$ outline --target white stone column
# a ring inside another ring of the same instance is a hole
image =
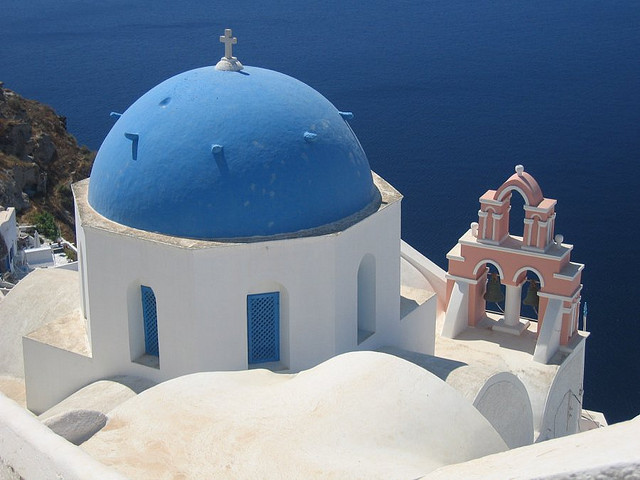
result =
[[[520,316],[520,308],[522,284],[518,285],[519,286],[506,285],[505,304],[504,321],[506,326],[516,326],[519,324]]]

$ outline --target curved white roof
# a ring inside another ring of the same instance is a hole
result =
[[[82,446],[100,461],[131,477],[141,479],[184,478],[416,478],[439,467],[506,450],[506,445],[484,417],[447,384],[422,368],[394,356],[375,352],[353,352],[336,357],[314,368],[295,375],[276,374],[265,370],[199,373],[174,379],[147,390],[114,410],[106,427]]]

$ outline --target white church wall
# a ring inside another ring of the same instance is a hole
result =
[[[100,330],[100,338],[94,346],[95,358],[118,366],[118,370],[159,380],[195,371],[244,369],[248,367],[247,334],[247,294],[280,292],[280,364],[269,367],[296,371],[310,367],[339,353],[396,342],[399,317],[399,203],[390,206],[337,234],[238,244],[212,244],[211,248],[183,248],[126,235],[120,235],[90,228],[85,231],[86,240],[99,255],[87,254],[89,286],[92,303],[90,310],[95,336]],[[358,347],[357,341],[357,272],[362,258],[371,254],[376,260],[376,335]],[[145,372],[148,366],[125,365],[140,356],[143,346],[139,285],[151,286],[155,294],[158,309],[159,373]]]
[[[404,241],[401,241],[401,256],[403,260],[407,262],[421,273],[424,277],[433,291],[438,296],[438,314],[444,313],[446,309],[446,288],[447,284],[445,271],[428,258]]]
[[[429,355],[434,355],[435,347],[435,327],[438,303],[437,295],[433,295],[423,303],[406,315],[400,319],[400,338],[398,343],[398,347],[406,350]]]
[[[189,336],[182,334],[193,330],[191,323],[194,316],[192,292],[192,278],[188,273],[190,251],[154,242],[145,242],[132,237],[118,235],[89,227],[85,232],[86,240],[92,247],[86,251],[88,280],[88,292],[91,299],[90,310],[93,355],[96,362],[109,365],[115,373],[139,375],[157,381],[185,372],[190,355],[181,356],[176,350],[183,348],[190,352]],[[142,323],[140,285],[148,286],[153,289],[157,301],[159,358],[161,371],[141,363],[140,355],[144,347],[144,338],[141,334]]]
[[[93,362],[91,358],[51,346],[26,337],[22,337],[23,346],[25,381],[27,408],[36,414],[40,414],[87,384],[101,377],[105,372],[99,365]]]
[[[193,303],[188,296],[190,289],[189,277],[168,280],[167,272],[178,272],[176,265],[189,255],[188,250],[178,250],[167,257],[167,245],[161,245],[148,249],[132,238],[118,236],[102,230],[86,228],[83,233],[84,240],[91,247],[83,249],[85,262],[83,268],[87,284],[86,292],[91,298],[87,313],[90,325],[90,344],[93,358],[86,357],[25,338],[23,343],[28,407],[36,412],[45,410],[93,380],[124,374],[140,376],[157,382],[182,373],[186,368],[181,364],[183,357],[172,348],[165,348],[167,367],[163,373],[158,369],[136,362],[139,352],[133,345],[140,339],[136,332],[136,321],[141,327],[142,319],[136,312],[140,301],[139,290],[141,284],[150,284],[155,288],[159,304],[159,329],[162,361],[162,344],[178,343],[182,347],[187,343],[180,337],[180,328],[189,328],[188,321],[194,316],[190,309]],[[183,302],[174,302],[173,298],[182,298]],[[176,282],[181,285],[178,292],[175,287]],[[133,331],[133,340],[129,339]]]
[[[401,290],[400,341],[399,345],[402,349],[433,355],[435,348],[435,338],[436,318],[443,311],[440,307],[441,301],[433,284],[438,272],[439,267],[435,266],[405,242],[401,241]],[[445,273],[441,270],[443,279]]]
[[[202,309],[214,309],[216,316],[210,320],[209,340],[231,350],[214,353],[222,362],[234,357],[235,364],[234,369],[248,368],[247,331],[247,295],[280,291],[280,366],[275,368],[299,370],[333,355],[333,328],[330,320],[332,316],[334,270],[333,265],[333,236],[322,236],[263,242],[237,244],[232,246],[199,250],[194,253],[196,259],[193,270],[198,297],[205,301],[198,307]],[[221,335],[228,337],[222,341]]]
[[[86,234],[93,250],[101,254],[94,258],[89,255],[89,291],[92,298],[91,313],[94,336],[100,335],[94,346],[95,357],[124,368],[123,357],[129,362],[140,354],[142,348],[141,311],[138,289],[141,284],[151,287],[156,295],[158,316],[159,356],[160,378],[167,378],[195,371],[247,369],[247,328],[246,295],[254,293],[281,291],[281,368],[306,368],[334,355],[334,329],[332,324],[335,271],[333,264],[334,236],[327,236],[221,246],[205,249],[186,249],[133,238],[114,235],[100,230],[88,230]],[[139,368],[129,365],[126,370]]]
[[[78,235],[85,311],[93,357],[87,366],[67,369],[68,373],[50,371],[51,378],[60,378],[62,392],[70,393],[93,379],[117,375],[135,375],[157,382],[198,371],[234,370],[265,366],[277,370],[297,371],[311,367],[340,353],[401,343],[400,326],[400,201],[390,204],[342,231],[330,234],[259,242],[231,243],[177,242],[130,229],[114,228],[84,208],[90,214],[88,223],[79,222]],[[247,313],[247,295],[278,292],[280,302],[279,363],[249,365]],[[358,271],[364,259],[369,259],[368,274],[373,274],[370,313],[375,312],[375,333],[358,345]],[[157,307],[158,357],[145,354],[142,306],[140,288],[143,284],[153,290]],[[59,355],[41,347],[41,352],[35,355],[39,362]]]
[[[509,372],[499,372],[488,378],[473,400],[473,405],[492,425],[511,449],[531,444],[534,438],[533,419],[533,413],[529,396],[525,386],[518,377]]]
[[[469,292],[469,283],[456,280],[454,284],[450,298],[446,309],[445,318],[442,329],[441,336],[448,338],[454,338],[467,328],[468,324],[468,304],[467,300]]]
[[[357,294],[356,293],[357,327],[358,336],[357,339],[358,345],[376,332],[376,302],[377,298],[376,289],[378,282],[376,276],[376,259],[372,254],[366,253],[362,258],[359,265],[356,278]]]
[[[566,356],[559,367],[552,384],[544,400],[544,409],[538,409],[543,412],[542,418],[536,418],[536,429],[539,435],[536,441],[543,441],[549,439],[577,433],[581,414],[583,390],[584,366],[586,337],[574,338],[573,350],[570,354],[560,352],[561,356]],[[537,397],[534,401],[541,401]]]
[[[400,201],[389,205],[341,233],[337,243],[336,256],[336,304],[335,309],[336,327],[335,336],[336,354],[342,353],[356,349],[363,350],[373,350],[381,346],[397,344],[399,338],[400,292]],[[375,260],[375,309],[375,332],[358,344],[358,271],[366,255],[371,255]]]
[[[89,314],[89,304],[87,280],[86,242],[84,229],[82,224],[83,220],[79,213],[78,204],[74,193],[75,216],[76,222],[76,238],[78,265],[78,270],[80,274],[80,280],[79,285],[80,291],[81,305],[80,305],[82,314],[85,319],[86,328],[90,344],[91,342],[91,332]]]
[[[143,318],[143,310],[141,298],[141,286],[138,280],[132,281],[125,285],[126,304],[127,308],[127,324],[129,336],[130,359],[135,361],[145,355],[145,338],[143,322],[139,320]]]

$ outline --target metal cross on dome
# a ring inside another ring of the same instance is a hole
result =
[[[224,36],[220,36],[220,42],[225,44],[225,58],[229,59],[233,59],[232,50],[232,45],[237,44],[237,38],[232,36],[232,29],[225,29],[225,33]]]

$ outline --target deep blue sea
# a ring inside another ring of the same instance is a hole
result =
[[[142,94],[166,78],[192,68],[215,64],[224,52],[217,38],[229,27],[239,39],[233,53],[245,64],[278,70],[313,86],[342,110],[354,111],[353,127],[367,153],[371,167],[403,193],[403,238],[446,269],[445,255],[472,221],[477,221],[478,197],[490,188],[497,188],[519,163],[537,178],[546,197],[558,199],[556,229],[574,248],[572,259],[585,264],[583,299],[589,304],[584,407],[604,411],[611,423],[640,415],[640,2],[630,0],[550,0],[473,2],[468,0],[326,1],[188,0],[179,2],[160,0],[3,0],[0,12],[0,80],[24,96],[46,102],[68,118],[68,128],[82,143],[96,150],[113,123],[108,112],[123,111]]]

